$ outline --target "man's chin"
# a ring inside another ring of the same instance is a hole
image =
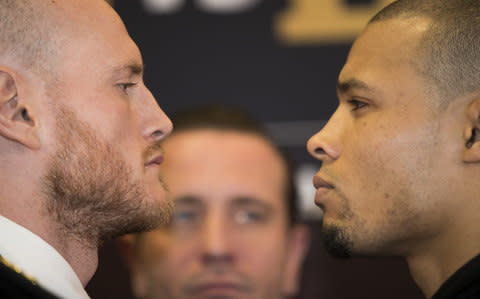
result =
[[[169,223],[171,216],[173,212],[173,202],[165,197],[166,196],[161,197],[157,196],[157,197],[149,199],[146,205],[142,207],[141,211],[137,211],[136,215],[132,218],[130,223],[120,234],[122,235],[130,233],[138,233],[150,231],[155,229],[161,226],[165,226]]]
[[[326,223],[324,222],[322,230],[322,239],[325,247],[328,253],[332,256],[336,258],[346,259],[351,257],[351,253],[353,245],[353,243],[345,228],[343,228],[338,225]]]
[[[152,214],[148,217],[155,223],[151,229],[157,228],[159,226],[168,224],[173,213],[174,208],[174,204],[172,200],[168,195],[168,191],[163,183],[157,183],[151,187],[147,193],[147,198],[145,198],[146,214]]]

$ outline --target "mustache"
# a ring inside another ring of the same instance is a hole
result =
[[[157,155],[161,155],[164,156],[165,152],[162,145],[162,141],[156,141],[146,148],[143,154],[143,161],[147,161],[153,157]],[[167,193],[170,193],[170,191],[167,184],[165,183],[163,178],[162,178],[161,174],[159,174],[158,179],[159,182]]]
[[[155,141],[155,142],[147,147],[143,154],[143,160],[146,161],[155,155],[161,154],[163,157],[165,153],[163,148],[162,146],[162,142],[160,141]]]

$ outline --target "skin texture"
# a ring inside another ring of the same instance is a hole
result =
[[[478,95],[471,94],[458,98],[446,108],[439,109],[436,92],[418,72],[415,48],[429,23],[427,18],[397,18],[370,24],[354,44],[339,76],[338,87],[339,106],[323,129],[310,138],[307,146],[311,155],[323,162],[313,181],[318,190],[314,201],[325,211],[323,222],[326,243],[333,253],[341,256],[358,255],[405,256],[415,280],[427,297],[431,297],[444,280],[463,264],[475,255],[479,244],[478,237],[472,238],[479,219],[471,210],[478,205],[475,200],[477,175],[472,170],[472,163],[477,161],[477,153],[465,146],[473,127],[478,125],[478,117],[469,119],[468,111],[475,113],[472,107]],[[459,248],[450,244],[466,244]]]
[[[157,143],[171,132],[172,125],[142,81],[142,60],[139,50],[128,34],[121,20],[111,7],[103,1],[91,0],[79,1],[63,0],[59,1],[45,1],[39,6],[55,26],[55,46],[60,49],[51,76],[44,76],[26,68],[16,60],[2,57],[0,64],[0,150],[2,154],[2,181],[7,188],[0,192],[0,208],[1,214],[34,232],[59,251],[72,266],[85,286],[97,267],[97,245],[103,240],[120,234],[145,229],[168,218],[168,206],[163,185],[160,181],[158,163],[150,163],[154,157],[162,155]]]
[[[285,198],[286,166],[276,151],[260,136],[232,131],[217,131],[209,129],[183,131],[166,140],[164,146],[167,158],[161,170],[175,203],[175,212],[169,227],[140,235],[132,251],[128,253],[132,274],[133,289],[137,298],[281,298],[285,295],[295,293],[297,289],[298,273],[308,243],[305,228],[299,225],[288,226]]]
[[[171,212],[172,205],[169,200],[166,204],[160,197],[153,200],[147,194],[147,187],[142,181],[133,179],[132,170],[122,158],[120,152],[115,147],[96,135],[94,130],[87,124],[80,121],[72,111],[63,107],[57,111],[59,150],[51,157],[51,161],[44,179],[47,211],[61,225],[64,235],[73,234],[82,239],[91,242],[93,248],[104,241],[126,233],[146,231],[168,222],[168,216]],[[161,151],[159,144],[155,143],[146,149],[143,156],[147,159],[153,154]],[[65,168],[65,160],[70,166]]]

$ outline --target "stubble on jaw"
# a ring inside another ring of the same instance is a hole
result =
[[[328,223],[324,222],[322,229],[322,239],[325,247],[328,253],[334,257],[339,258],[350,258],[352,254],[353,244],[351,233],[346,225],[341,226],[340,224],[332,222]],[[338,217],[340,221],[342,221],[345,223],[350,223],[354,217],[354,215],[349,205],[347,198],[340,192],[336,192],[339,194],[341,201],[341,206],[342,210]]]
[[[46,212],[58,225],[60,231],[66,239],[76,238],[86,243],[93,247],[97,247],[105,241],[124,234],[150,230],[168,222],[173,209],[173,202],[166,199],[162,201],[148,199],[144,183],[134,179],[130,168],[122,158],[121,154],[113,145],[109,144],[99,136],[95,132],[88,124],[79,120],[75,113],[63,105],[58,105],[54,108],[57,121],[56,132],[57,130],[58,149],[55,154],[51,156],[43,180],[43,190]],[[149,147],[146,152],[152,151]],[[160,146],[156,144],[151,148]]]

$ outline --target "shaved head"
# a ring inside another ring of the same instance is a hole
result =
[[[43,78],[53,76],[58,67],[61,50],[62,39],[65,35],[60,34],[67,24],[61,20],[61,14],[63,14],[60,7],[65,0],[0,0],[0,64],[5,64],[6,61],[13,62],[20,65],[26,69],[41,75]]]
[[[420,72],[435,88],[442,104],[447,104],[459,96],[480,90],[480,41],[480,6],[478,0],[398,0],[383,9],[371,19],[370,23],[379,22],[395,18],[402,18],[425,17],[431,20],[430,26],[425,32],[419,44],[417,51],[418,55],[414,62],[419,68]]]
[[[51,62],[57,54],[57,49],[53,46],[56,26],[51,25],[51,19],[49,16],[47,6],[52,1],[34,0],[0,0],[0,63],[4,62],[6,58],[11,59],[26,68],[37,73],[51,72]]]

